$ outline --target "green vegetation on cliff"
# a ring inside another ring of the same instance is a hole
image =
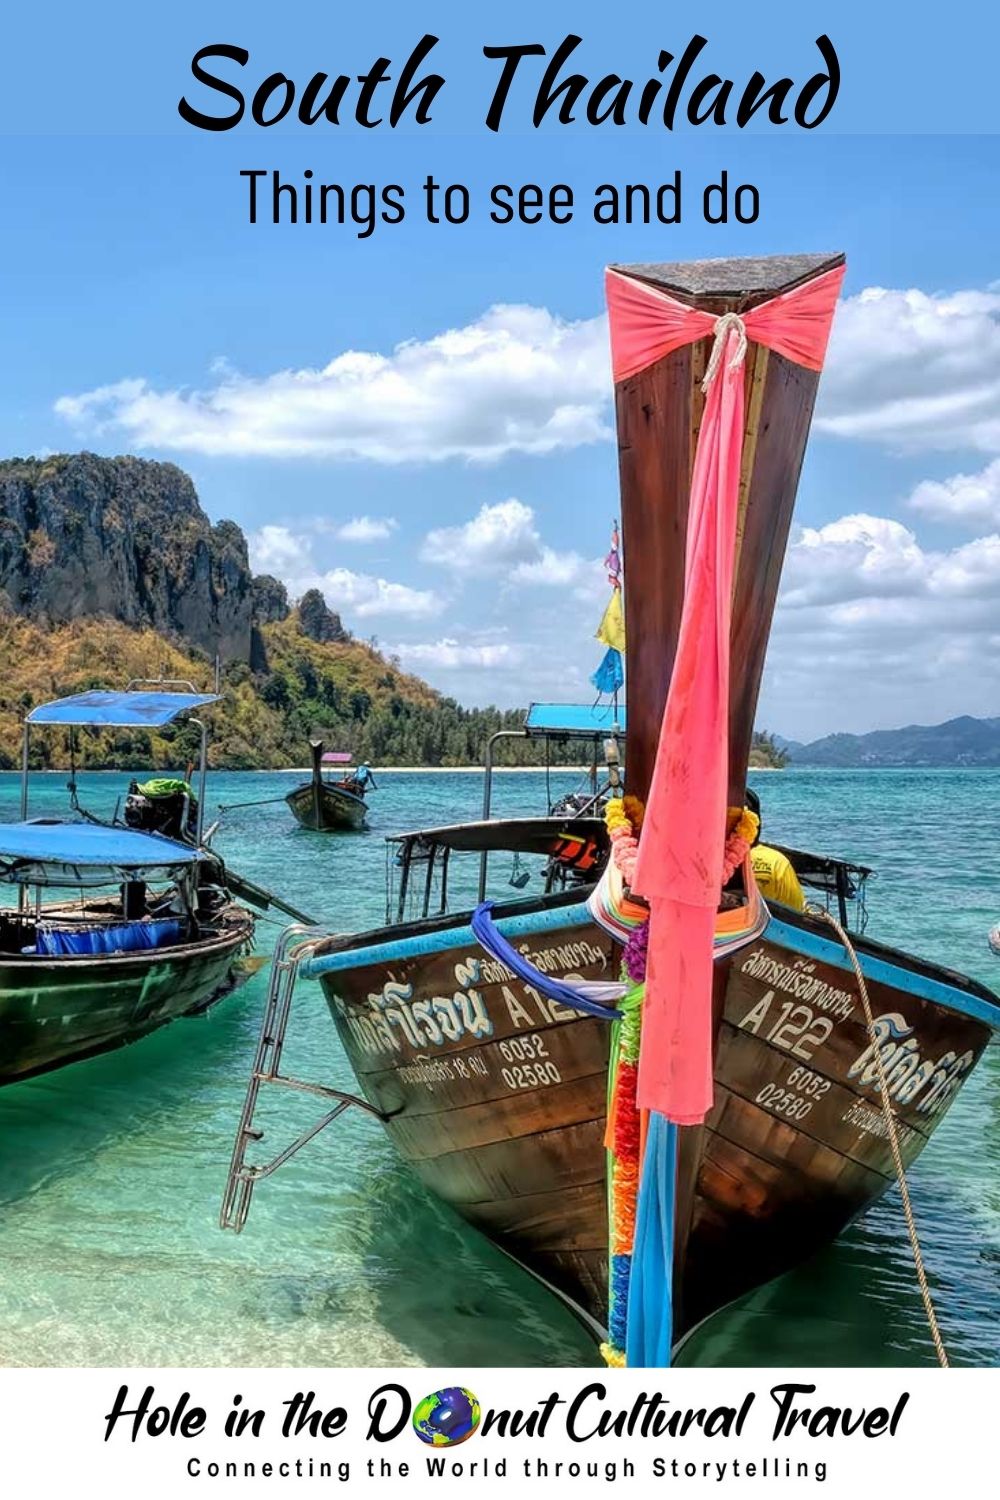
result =
[[[498,729],[520,727],[523,710],[465,709],[405,672],[368,644],[351,639],[315,640],[301,629],[299,609],[287,617],[259,627],[267,668],[256,672],[245,662],[231,662],[223,669],[222,701],[212,712],[211,764],[232,769],[276,768],[307,763],[307,741],[314,729],[322,730],[330,748],[348,750],[378,765],[480,765],[487,738]],[[109,619],[85,619],[49,627],[0,609],[0,660],[6,665],[0,683],[0,769],[19,766],[23,715],[39,702],[94,688],[123,687],[129,680],[164,676],[192,681],[199,689],[211,688],[213,668],[206,654],[174,644],[151,628],[134,628]],[[82,768],[172,769],[197,755],[198,730],[183,725],[157,733],[143,731],[77,732],[76,758]],[[34,736],[32,762],[37,767],[64,766],[67,761],[66,736],[53,731]],[[544,754],[537,743],[504,742],[497,761],[502,764],[539,764]],[[751,766],[782,767],[788,759],[768,734],[755,734]],[[572,741],[562,750],[553,747],[552,762],[580,762],[590,749]]]
[[[383,764],[454,764],[478,762],[489,733],[518,723],[518,715],[491,709],[466,711],[352,636],[316,589],[307,592],[293,612],[281,581],[251,574],[244,534],[233,521],[209,522],[189,477],[178,467],[128,456],[109,458],[85,453],[0,462],[0,767],[19,764],[22,717],[34,704],[86,689],[124,686],[131,679],[165,676],[186,679],[203,689],[213,683],[215,653],[223,660],[223,701],[213,712],[212,759],[219,766],[256,769],[305,763],[308,737],[318,727],[332,746]],[[189,727],[158,733],[79,734],[76,758],[85,767],[176,768],[196,750],[197,730]],[[39,734],[32,757],[37,765],[66,764],[65,736]],[[518,746],[508,758],[535,758],[536,747]]]
[[[215,653],[221,657],[223,701],[211,711],[213,765],[248,769],[303,765],[310,735],[319,729],[329,746],[382,765],[464,765],[481,763],[487,739],[498,729],[520,727],[523,711],[463,708],[352,635],[316,588],[308,591],[293,610],[280,580],[252,574],[244,534],[233,521],[210,522],[188,475],[175,466],[128,456],[112,458],[84,453],[0,462],[0,769],[19,765],[23,715],[36,704],[88,689],[124,687],[131,679],[173,677],[206,689],[213,683]],[[197,755],[198,729],[183,725],[161,732],[78,732],[76,759],[85,768],[175,769]],[[32,760],[36,766],[66,765],[66,737],[52,732],[34,737]],[[500,764],[540,764],[545,750],[536,742],[504,741],[496,757]],[[756,735],[750,764],[780,766],[787,759],[769,735]],[[554,764],[586,759],[591,745],[572,741],[550,750]]]
[[[349,638],[335,641],[314,640],[300,629],[298,610],[260,628],[267,669],[256,672],[245,662],[231,662],[223,669],[223,701],[212,712],[211,763],[226,768],[263,768],[305,764],[309,733],[321,728],[332,748],[347,749],[377,764],[451,765],[480,763],[487,737],[500,727],[517,727],[522,714],[493,708],[466,710],[402,670],[369,645]],[[87,689],[124,686],[130,679],[164,676],[186,679],[203,689],[211,685],[213,668],[206,654],[174,644],[155,631],[105,619],[84,619],[49,627],[0,609],[0,660],[6,664],[0,684],[0,769],[19,765],[22,719],[34,704]],[[197,753],[197,730],[182,727],[159,734],[147,732],[77,732],[77,763],[83,767],[173,768]],[[52,731],[34,736],[32,761],[37,767],[66,765],[66,737]],[[539,758],[536,746],[518,745],[504,759],[528,764]]]

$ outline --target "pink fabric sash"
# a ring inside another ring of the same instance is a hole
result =
[[[838,267],[743,314],[716,318],[610,270],[606,274],[614,381],[630,377],[677,349],[713,334],[715,341],[706,376],[706,400],[693,467],[687,532],[684,602],[677,650],[639,844],[634,886],[650,904],[650,929],[638,1092],[639,1108],[656,1110],[678,1124],[699,1124],[713,1103],[712,996],[714,924],[720,897],[727,800],[730,621],[744,416],[744,357],[748,337],[808,369],[821,370],[844,268]]]

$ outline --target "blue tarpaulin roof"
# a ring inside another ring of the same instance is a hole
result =
[[[0,881],[32,883],[100,884],[125,872],[140,878],[143,872],[177,869],[198,860],[198,849],[158,835],[88,823],[30,821],[0,825]]]
[[[31,724],[75,726],[87,725],[113,727],[155,728],[168,724],[181,714],[218,701],[218,695],[162,691],[88,691],[35,707],[26,719]]]
[[[612,704],[580,705],[556,703],[534,703],[529,708],[524,727],[528,734],[602,735],[625,734],[625,709],[621,705],[616,710]]]

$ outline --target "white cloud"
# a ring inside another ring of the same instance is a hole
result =
[[[588,619],[561,616],[558,641],[553,636],[551,609],[530,602],[506,624],[498,614],[487,629],[465,629],[449,624],[449,633],[429,639],[425,634],[409,641],[396,636],[385,652],[398,656],[405,667],[467,706],[495,704],[505,707],[524,707],[530,700],[593,701],[594,690],[588,679],[604,650],[593,641]]]
[[[235,456],[354,458],[380,463],[425,462],[454,458],[490,462],[512,453],[544,454],[611,438],[610,381],[605,317],[565,321],[542,306],[496,305],[470,324],[421,340],[402,341],[389,354],[348,349],[324,364],[247,377],[217,361],[205,389],[156,389],[147,379],[133,378],[58,398],[55,410],[82,432],[123,436],[136,447]],[[945,293],[870,287],[843,301],[836,316],[819,401],[817,427],[827,433],[913,449],[973,449],[1000,454],[1000,288]]]
[[[969,474],[960,473],[941,481],[924,480],[915,487],[907,502],[909,506],[934,520],[951,521],[1000,526],[1000,459],[993,461],[977,473]]]
[[[206,388],[157,389],[145,378],[128,379],[57,399],[54,409],[83,433],[120,436],[139,448],[219,455],[359,459],[385,464],[460,459],[490,463],[512,453],[544,454],[609,439],[612,431],[606,319],[602,316],[574,321],[562,319],[543,307],[498,304],[473,321],[424,340],[403,340],[389,354],[355,350],[339,352],[325,364],[248,377],[217,361]],[[843,301],[836,316],[819,402],[817,428],[832,434],[907,449],[975,449],[1000,455],[1000,288],[942,293],[870,287]]]
[[[831,606],[835,617],[847,621],[864,617],[889,619],[916,601],[986,599],[993,603],[1000,601],[1000,536],[989,535],[948,551],[924,551],[913,532],[894,519],[855,513],[819,528],[801,528],[790,546],[782,581],[781,606],[790,610]],[[1000,612],[993,623],[1000,629]]]
[[[542,542],[533,508],[515,497],[495,504],[484,504],[471,520],[459,526],[435,529],[428,533],[419,553],[424,561],[444,567],[460,577],[502,575],[504,584],[511,586],[561,587],[588,601],[599,598],[604,578],[601,561],[585,559],[575,551],[561,552]]]
[[[935,557],[930,576],[930,592],[943,600],[967,599],[988,601],[992,617],[989,623],[1000,633],[1000,535],[991,534]]]
[[[506,641],[490,641],[479,643],[444,637],[435,642],[419,643],[402,643],[392,648],[406,665],[418,671],[441,671],[474,668],[495,670],[510,670],[522,666],[526,652],[522,645]]]
[[[939,293],[871,287],[844,301],[836,318],[815,425],[822,432],[895,450],[955,453],[954,474],[913,486],[901,514],[968,524],[985,533],[962,547],[932,551],[899,519],[860,513],[798,531],[789,552],[768,669],[769,723],[798,734],[807,702],[829,718],[826,727],[862,727],[966,710],[996,712],[1000,649],[1000,288]],[[571,322],[535,306],[499,306],[461,327],[384,352],[344,351],[322,366],[247,377],[221,364],[201,389],[157,389],[146,380],[128,380],[60,399],[56,410],[84,431],[110,433],[136,447],[209,454],[362,459],[378,463],[497,460],[508,454],[543,454],[610,439],[612,424],[604,317]],[[468,522],[431,529],[420,552],[450,582],[451,598],[375,575],[323,565],[323,536],[356,542],[385,540],[390,522],[361,515],[340,526],[267,526],[251,539],[255,564],[284,578],[293,592],[319,586],[348,621],[383,615],[420,622],[449,609],[448,630],[396,648],[415,669],[442,676],[465,701],[488,701],[495,672],[498,697],[512,703],[528,695],[586,698],[595,657],[592,637],[606,589],[599,561],[547,545],[532,506],[511,497],[482,507]],[[457,607],[464,600],[479,625],[515,619],[516,637],[490,638],[463,634]],[[552,606],[557,597],[561,614],[554,632]]]
[[[348,617],[401,616],[425,618],[440,614],[443,602],[431,592],[413,589],[409,586],[342,568],[336,568],[320,575],[315,585],[321,588],[330,606],[346,612]]]
[[[819,398],[817,428],[842,437],[871,440],[901,449],[975,449],[1000,453],[1000,290],[965,290],[944,294],[870,287],[844,301],[837,311]]]
[[[309,532],[294,532],[286,526],[267,524],[249,536],[248,543],[251,565],[254,570],[275,574],[285,583],[294,598],[312,587],[320,589],[330,607],[344,613],[348,624],[355,618],[365,619],[380,616],[427,618],[439,614],[445,605],[438,595],[379,577],[339,567],[324,571],[316,562],[313,555],[314,538]]]
[[[985,715],[1000,712],[1000,535],[991,534],[950,550],[926,550],[908,527],[893,519],[858,513],[817,528],[801,528],[790,544],[769,652],[760,719],[783,733],[809,738],[840,729],[856,731],[917,721],[934,722],[965,711]]]
[[[781,603],[787,609],[839,603],[864,597],[883,598],[908,594],[923,584],[927,561],[912,532],[896,520],[863,514],[849,515],[819,528],[801,527],[789,548],[782,579]]]
[[[430,530],[421,547],[421,559],[464,574],[480,574],[506,571],[520,564],[534,561],[539,556],[542,546],[532,508],[515,498],[492,504],[484,504],[473,519],[463,525]]]
[[[340,540],[358,543],[368,543],[388,538],[398,528],[398,522],[393,518],[373,518],[366,515],[353,518],[341,526],[334,528],[334,534]]]
[[[123,435],[133,447],[228,456],[359,458],[379,463],[426,462],[457,458],[490,463],[509,453],[543,454],[608,438],[609,367],[605,319],[564,321],[544,308],[498,304],[471,323],[422,341],[402,341],[389,355],[357,350],[342,352],[321,367],[284,370],[260,377],[243,376],[224,367],[208,388],[156,390],[146,379],[129,379],[57,399],[54,409],[82,432]]]
[[[311,541],[306,535],[294,533],[284,525],[267,524],[248,535],[248,548],[251,567],[256,572],[263,572],[285,577],[285,581],[292,582],[292,576],[301,574],[304,562],[311,557]]]

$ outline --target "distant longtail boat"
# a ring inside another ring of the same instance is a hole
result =
[[[427,830],[404,841],[401,867],[415,914],[400,900],[383,928],[345,937],[290,931],[281,948],[223,1208],[223,1225],[241,1228],[254,1186],[316,1132],[314,1128],[268,1162],[249,1164],[258,1089],[281,1081],[281,1047],[296,970],[320,983],[364,1099],[321,1086],[333,1118],[353,1102],[373,1112],[426,1186],[577,1309],[601,1335],[609,1363],[661,1364],[701,1320],[823,1247],[894,1183],[893,1141],[907,1167],[919,1155],[974,1068],[1000,1018],[996,997],[975,981],[863,937],[865,868],[843,860],[785,850],[800,882],[834,914],[761,900],[752,868],[753,815],[745,809],[747,765],[764,658],[842,256],[803,256],[618,267],[609,276],[622,509],[628,681],[625,801],[618,783],[619,726],[590,719],[581,732],[609,739],[607,818],[492,821],[472,825]],[[475,909],[454,868],[463,850],[485,863],[493,850],[545,855],[544,892]],[[697,942],[669,947],[694,866],[711,889],[706,957]],[[661,963],[690,962],[691,983],[664,995],[653,973],[642,984],[646,942]],[[552,738],[567,738],[582,722],[580,709],[547,715]],[[708,809],[708,850],[679,829]],[[590,864],[589,884],[567,876],[567,854]],[[696,759],[695,736],[710,722],[708,763]],[[687,805],[677,791],[678,771],[691,778]],[[700,596],[706,568],[717,570],[712,591]]]
[[[323,740],[315,737],[310,740],[311,763],[311,778],[288,793],[285,799],[299,825],[313,831],[357,831],[365,827],[368,812],[365,783],[346,769],[354,758],[347,752],[324,752]],[[339,779],[331,780],[323,774],[324,766],[340,765],[343,773]]]

